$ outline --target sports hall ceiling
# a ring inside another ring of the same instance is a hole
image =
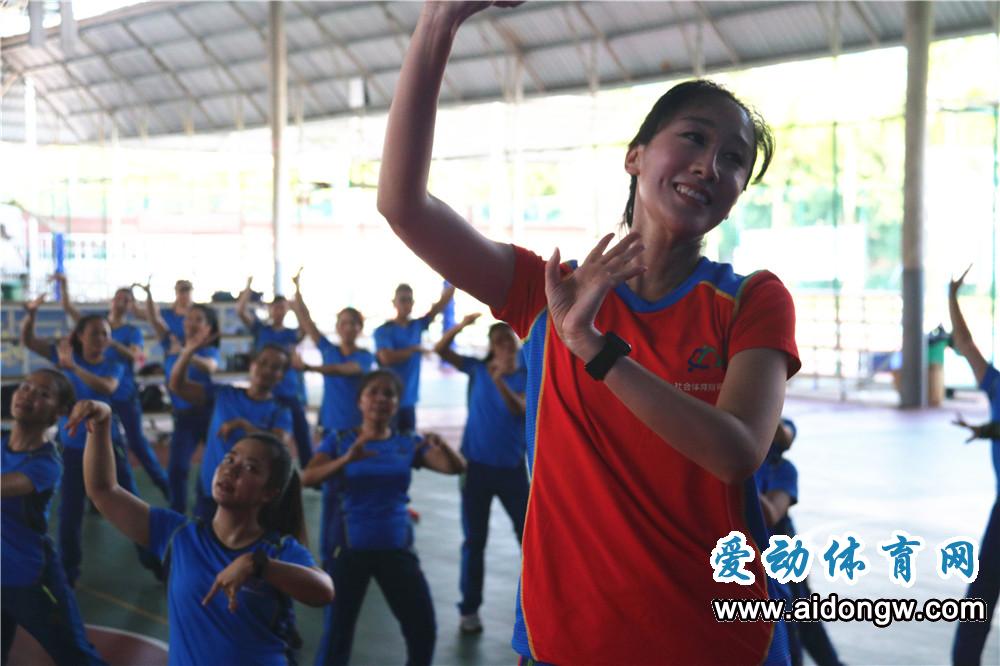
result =
[[[750,66],[902,44],[905,17],[903,2],[536,2],[509,11],[492,10],[475,16],[458,35],[442,91],[444,102],[467,102],[592,89],[661,78]],[[79,21],[74,49],[64,52],[58,27],[49,30],[43,47],[31,47],[25,34],[0,41],[3,97],[0,101],[0,140],[24,141],[25,82],[30,80],[35,87],[38,143],[80,143],[107,140],[114,126],[119,137],[225,131],[268,123],[267,2],[150,2]],[[388,107],[405,48],[420,11],[419,2],[299,2],[283,2],[286,23],[290,120],[323,118]],[[1000,1],[934,2],[935,39],[998,31]]]

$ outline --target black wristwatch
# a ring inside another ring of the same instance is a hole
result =
[[[253,552],[252,557],[252,563],[253,565],[252,574],[254,578],[261,579],[264,577],[269,560],[267,553],[264,549],[258,549]]]
[[[620,357],[626,356],[632,351],[632,347],[625,341],[612,332],[608,332],[603,335],[604,343],[602,349],[592,360],[585,365],[586,372],[596,380],[603,380],[607,374]]]

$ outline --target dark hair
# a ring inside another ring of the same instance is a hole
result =
[[[355,308],[351,307],[346,307],[339,312],[338,313],[338,319],[340,315],[346,314],[355,318],[358,323],[363,326],[364,324],[364,318],[361,312]]]
[[[209,346],[219,347],[221,342],[220,330],[218,316],[215,310],[209,305],[205,304],[195,303],[190,306],[190,310],[198,310],[202,312],[209,326],[214,338]]]
[[[274,351],[283,355],[285,362],[283,369],[285,372],[289,369],[291,362],[291,354],[288,349],[274,343],[266,343],[254,352],[252,354],[250,358],[251,363],[256,361],[263,352],[269,350]]]
[[[80,356],[83,352],[80,337],[88,325],[94,321],[99,321],[107,323],[106,316],[99,314],[87,314],[78,319],[70,335],[70,342],[73,352]]]
[[[256,432],[244,436],[241,440],[251,440],[265,446],[268,450],[269,476],[267,483],[268,489],[278,489],[278,494],[261,508],[258,515],[258,522],[266,531],[276,531],[281,534],[294,536],[303,545],[308,545],[308,537],[305,523],[300,480],[298,474],[294,469],[288,449],[284,443],[271,433]]]
[[[44,374],[55,383],[57,394],[59,413],[68,413],[76,402],[76,396],[74,388],[71,382],[63,373],[51,368],[41,368],[28,374]]]
[[[272,300],[272,306],[274,303],[281,302],[287,302],[287,298],[283,295],[279,294],[275,294]]]
[[[511,335],[517,338],[516,334],[510,325],[505,322],[496,322],[488,328],[488,339],[492,339],[493,334],[497,331],[509,331]],[[494,353],[491,348],[488,354],[484,359],[484,362],[488,363],[494,358]]]
[[[756,183],[760,182],[772,159],[774,151],[774,138],[770,128],[759,113],[740,100],[731,92],[719,84],[703,79],[697,79],[677,84],[660,97],[647,115],[635,136],[628,145],[629,150],[649,143],[664,125],[670,121],[676,113],[686,105],[700,99],[712,96],[717,96],[731,101],[746,113],[754,131],[754,152],[748,171],[748,179],[744,186],[744,190],[750,182]],[[629,197],[621,220],[628,228],[632,225],[637,184],[637,178],[634,174],[631,178]],[[753,176],[753,169],[759,151],[762,155],[761,165],[755,178]]]
[[[403,291],[407,291],[413,294],[413,289],[409,284],[405,283],[400,283],[396,288],[394,293],[398,294],[399,292]]]
[[[361,378],[357,394],[358,401],[369,384],[379,379],[388,379],[393,385],[398,397],[401,397],[403,392],[403,385],[401,380],[397,374],[391,370],[381,369],[369,372]]]

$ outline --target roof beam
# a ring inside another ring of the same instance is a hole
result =
[[[710,26],[729,56],[731,63],[735,66],[741,65],[741,59],[735,49],[726,37],[721,32],[711,14],[705,8],[701,2],[692,2],[693,5],[703,20]]]
[[[14,71],[9,77],[0,84],[0,97],[6,95],[10,88],[21,79],[22,74],[18,71]]]
[[[881,44],[879,34],[873,23],[860,3],[855,0],[851,0],[848,4],[862,25],[871,42],[872,46],[878,48]]]
[[[310,95],[317,104],[319,108],[324,108],[325,102],[307,82],[300,70],[293,65],[290,57],[292,54],[288,51],[286,46],[285,53],[288,70],[293,75],[296,84],[303,87]],[[262,41],[266,48],[268,44],[268,36],[266,31],[261,27],[256,25],[237,2],[231,0],[227,5],[235,11],[248,26],[256,32]],[[337,93],[341,100],[347,102],[338,89]],[[269,66],[268,62],[265,57],[263,64]],[[269,117],[266,113],[263,118]]]
[[[586,53],[581,42],[580,35],[572,19],[571,13],[568,7],[564,6],[562,14],[563,20],[572,35],[573,45],[577,51],[581,62],[586,62],[586,71],[589,90],[593,93],[599,88],[599,78],[594,50],[592,47],[590,55]],[[591,45],[595,44],[591,39]]]
[[[36,99],[45,103],[50,109],[57,119],[63,123],[76,139],[81,144],[84,140],[83,136],[73,124],[66,112],[58,108],[54,102],[36,85],[35,90]],[[19,79],[23,78],[23,73],[15,67],[9,63],[5,63],[6,67],[12,70],[12,75],[5,84],[4,89],[4,95],[11,85]]]
[[[73,73],[65,63],[59,63],[60,67],[68,78],[76,84],[76,90],[85,94],[98,108],[98,110],[104,113],[116,128],[119,125],[115,116],[115,112],[108,106],[88,87]],[[47,42],[42,48],[50,57],[54,57],[51,51],[50,42]],[[36,84],[36,93],[40,91]],[[70,116],[75,115],[70,112]]]
[[[207,45],[204,39],[195,34],[190,25],[175,9],[171,9],[169,13],[192,39],[198,44],[203,54],[207,57],[215,64],[218,69],[221,69],[236,89],[242,91],[242,85],[232,72]],[[267,118],[267,113],[260,105],[255,98],[249,95],[245,95],[249,101],[261,118]]]
[[[493,19],[489,19],[485,21],[501,38],[513,54],[532,80],[535,87],[538,92],[544,93],[546,88],[543,80],[534,68],[527,61],[527,55],[523,47],[512,30]]]
[[[575,4],[574,6],[583,19],[598,38],[611,58],[618,68],[623,77],[623,81],[630,82],[632,77],[620,58],[612,46],[607,36],[596,24],[585,10],[583,4]]]
[[[382,1],[378,3],[387,21],[392,28],[392,35],[394,38],[401,55],[404,56],[408,46],[410,38],[410,34],[405,28],[401,20],[392,13],[386,2]],[[461,101],[462,97],[460,90],[455,84],[451,76],[445,70],[443,78],[444,85],[454,99]]]

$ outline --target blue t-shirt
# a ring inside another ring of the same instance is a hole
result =
[[[361,415],[357,405],[358,392],[362,375],[350,376],[324,375],[324,391],[319,416],[319,423],[325,430],[333,432],[356,427],[361,424]],[[322,337],[317,346],[322,356],[323,365],[355,362],[359,364],[363,373],[370,372],[375,362],[375,357],[369,350],[357,349],[350,354],[344,355],[339,346],[330,342],[326,337]]]
[[[121,363],[125,371],[120,383],[119,389],[115,393],[115,400],[121,400],[130,399],[137,389],[134,378],[134,369],[132,360],[124,356],[113,347],[109,347],[106,353],[108,359]],[[143,345],[143,335],[141,329],[131,324],[124,324],[111,330],[111,338],[117,342],[127,347],[137,346],[141,349]]]
[[[513,468],[524,464],[526,447],[524,415],[517,416],[510,410],[490,375],[486,363],[482,360],[470,357],[463,357],[458,369],[469,375],[468,398],[468,417],[462,440],[461,451],[469,461],[498,467]],[[512,374],[504,376],[503,380],[514,393],[525,394],[528,373],[522,365]]]
[[[388,321],[374,330],[374,337],[376,348],[376,353],[384,349],[396,350],[410,347],[421,344],[422,333],[428,329],[431,319],[427,316],[411,320],[405,325],[400,325],[392,321]],[[400,399],[400,407],[410,407],[415,406],[419,399],[419,380],[422,354],[416,353],[404,362],[385,366],[396,373],[403,382],[403,393]]]
[[[122,396],[121,387],[125,371],[124,365],[117,361],[113,360],[106,354],[99,363],[90,363],[84,360],[81,355],[74,352],[73,357],[76,364],[80,367],[99,377],[110,377],[119,381],[119,386],[113,394],[107,394],[99,392],[89,386],[72,371],[62,370],[63,374],[69,379],[73,386],[77,400],[94,400],[111,405],[113,398],[117,399]],[[78,428],[75,436],[71,436],[65,427],[68,420],[67,416],[60,416],[58,422],[60,443],[66,448],[83,449],[86,441],[86,428],[82,426]],[[117,442],[119,438],[119,422],[118,415],[113,412],[113,421],[111,430],[113,440]],[[58,366],[58,356],[54,344],[50,352],[49,360]]]
[[[791,498],[790,506],[796,504],[798,499],[797,476],[797,470],[793,463],[772,450],[765,461],[755,474],[754,478],[760,493],[765,494],[771,491],[785,491]],[[795,536],[795,530],[789,515],[787,514],[767,531],[772,535],[778,535]]]
[[[301,340],[301,335],[299,329],[285,328],[277,330],[271,325],[266,325],[255,319],[251,332],[254,339],[254,351],[260,350],[264,345],[273,344],[285,349],[291,354]],[[279,397],[296,399],[304,405],[306,400],[304,382],[302,372],[288,367],[285,372],[282,380],[274,389],[274,394]]]
[[[988,365],[982,381],[980,387],[988,396],[990,404],[991,421],[1000,421],[1000,374],[994,365]],[[1000,439],[992,439],[992,460],[997,481],[997,488],[999,494],[1000,492]]]
[[[164,367],[168,385],[170,376],[180,354],[169,354],[170,342],[169,337],[160,340],[164,353]],[[187,375],[187,379],[192,382],[200,384],[207,389],[212,382],[211,374],[205,372],[189,364]],[[209,346],[196,351],[195,355],[202,358],[214,360],[218,367],[221,363],[221,357],[218,347]],[[191,409],[193,405],[174,393],[170,391],[171,403],[175,411]]]
[[[358,550],[397,549],[410,547],[413,541],[412,526],[406,507],[409,501],[408,492],[414,467],[419,467],[426,447],[420,436],[413,433],[397,433],[384,440],[368,442],[365,448],[377,455],[348,464],[338,475],[327,480],[324,497],[331,506],[324,506],[321,546],[326,545],[324,556],[331,547],[342,546]],[[345,454],[358,435],[355,431],[335,433],[325,438],[318,451],[334,458]]]
[[[242,554],[264,548],[272,559],[313,568],[315,563],[309,551],[292,537],[262,539],[242,549],[229,549],[218,540],[209,524],[188,519],[183,515],[167,509],[150,507],[149,549],[163,561],[170,543],[168,591],[169,651],[168,663],[172,666],[208,664],[217,666],[241,664],[287,664],[287,644],[275,622],[286,616],[291,599],[266,582],[250,577],[237,594],[238,609],[232,614],[228,609],[228,598],[224,592],[218,591],[205,607],[201,603],[221,571]]]
[[[52,497],[59,483],[62,472],[61,458],[53,443],[46,443],[36,450],[15,452],[8,449],[9,434],[2,436],[2,460],[0,470],[3,474],[19,472],[30,478],[35,490],[29,494],[0,500],[0,577],[2,586],[24,586],[38,583],[45,560],[44,541],[47,537],[49,511]]]
[[[234,429],[224,441],[219,435],[219,430],[224,423],[236,418],[243,418],[257,427],[267,431],[278,428],[287,433],[292,432],[292,419],[288,409],[273,398],[262,400],[252,400],[245,389],[223,384],[210,384],[205,388],[208,401],[213,403],[212,417],[206,436],[206,442],[200,470],[200,480],[201,488],[206,497],[211,497],[211,484],[215,469],[235,443],[246,434],[242,428]]]
[[[161,308],[160,314],[170,332],[183,344],[185,337],[183,323],[186,315],[180,315],[174,312],[172,308]]]

